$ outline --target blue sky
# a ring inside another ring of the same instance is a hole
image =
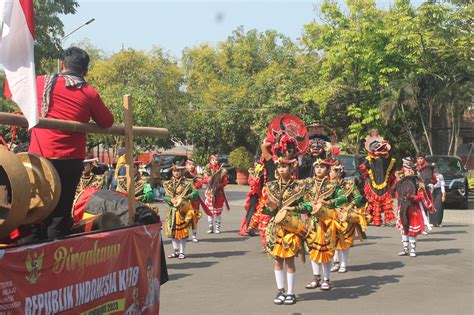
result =
[[[80,29],[63,42],[63,46],[67,47],[74,43],[87,38],[96,46],[102,49],[108,54],[119,51],[122,47],[147,50],[156,45],[165,49],[175,56],[179,56],[184,48],[194,46],[204,42],[212,44],[225,39],[238,27],[242,25],[246,30],[255,29],[262,31],[273,29],[286,35],[295,40],[301,36],[303,25],[318,18],[315,9],[321,2],[320,0],[306,1],[288,1],[263,0],[257,1],[239,0],[203,1],[191,0],[185,1],[177,0],[173,1],[151,0],[146,1],[78,0],[79,6],[75,15],[61,16],[66,34],[90,19],[95,18],[94,22]],[[377,5],[387,9],[395,0],[377,0]],[[422,0],[418,0],[413,2],[419,4]]]

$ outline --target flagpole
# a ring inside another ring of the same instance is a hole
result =
[[[63,42],[63,41],[67,39],[70,35],[74,33],[83,27],[90,24],[91,23],[95,21],[95,18],[93,18],[89,20],[80,25],[60,39],[61,46],[62,48]],[[58,66],[57,71],[60,72],[60,59],[58,59]]]

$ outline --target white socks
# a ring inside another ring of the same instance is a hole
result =
[[[320,276],[321,274],[321,264],[315,262],[311,260],[311,264],[313,272],[313,275],[316,276]]]
[[[327,263],[322,263],[322,268],[324,280],[329,280],[330,276],[330,271],[332,263],[330,262],[325,262]]]
[[[184,254],[186,245],[186,239],[179,239],[179,252],[180,254]]]
[[[339,250],[339,255],[340,259],[341,267],[346,267],[347,262],[349,254],[349,250],[341,250],[340,252]]]
[[[408,239],[408,235],[402,235],[402,239],[403,247],[407,249],[408,249],[408,243],[409,245]]]
[[[335,250],[335,255],[334,253],[333,259],[334,263],[339,262],[341,261],[340,252],[340,250]]]
[[[287,289],[287,294],[294,294],[295,273],[286,272],[283,268],[282,270],[274,270],[277,287],[280,290],[285,288],[285,272],[286,274],[288,288]]]
[[[208,223],[209,227],[213,227],[215,223],[216,230],[217,229],[219,229],[221,224],[221,215],[213,217],[214,216],[208,216]]]
[[[179,240],[174,238],[171,239],[172,245],[172,249],[173,247],[174,252],[177,252],[179,248]]]
[[[281,269],[283,270],[274,270],[275,274],[275,276],[277,287],[279,290],[284,289],[285,285],[285,270]]]
[[[294,294],[294,287],[295,277],[295,273],[291,273],[287,272],[287,283],[288,285],[287,294]]]

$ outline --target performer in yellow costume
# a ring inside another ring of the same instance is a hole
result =
[[[174,163],[172,170],[172,179],[163,183],[163,187],[165,191],[165,195],[164,199],[170,207],[167,212],[165,224],[165,234],[172,240],[173,253],[167,257],[172,258],[185,259],[185,249],[186,241],[189,236],[189,231],[195,218],[195,213],[191,201],[196,199],[199,195],[198,191],[194,188],[194,183],[192,179],[187,179],[184,175],[185,164]]]
[[[281,156],[274,159],[277,166],[277,180],[266,183],[266,188],[268,200],[265,211],[271,218],[266,230],[266,250],[275,260],[274,266],[276,282],[278,290],[276,297],[274,299],[274,304],[296,304],[296,297],[294,292],[295,270],[295,265],[294,258],[299,253],[303,254],[304,237],[308,234],[301,218],[301,213],[308,213],[312,210],[310,202],[304,202],[303,198],[306,193],[306,186],[304,181],[293,179],[292,175],[297,165],[296,159],[289,159]],[[285,293],[285,275],[284,264],[286,264],[287,290]]]
[[[314,276],[312,281],[306,285],[306,289],[314,289],[320,286],[322,290],[331,290],[331,284],[329,280],[330,276],[331,263],[334,253],[339,225],[337,221],[337,213],[335,209],[340,203],[345,201],[345,196],[340,196],[341,189],[337,178],[334,171],[329,172],[329,176],[327,176],[329,167],[333,165],[332,161],[326,161],[319,159],[314,163],[315,176],[309,183],[311,191],[308,196],[312,201],[313,210],[307,222],[310,233],[306,240],[307,245],[309,249],[313,273]],[[323,274],[323,278],[321,281],[321,270]]]
[[[371,216],[365,212],[365,207],[359,208],[362,197],[357,188],[354,179],[344,179],[344,166],[340,160],[336,160],[334,165],[331,170],[339,181],[341,189],[339,200],[340,202],[337,208],[337,216],[338,226],[336,244],[336,249],[334,257],[334,262],[331,271],[343,273],[347,271],[347,262],[350,248],[353,243],[357,232],[361,241],[365,238],[365,232],[367,228],[367,223],[371,221]]]

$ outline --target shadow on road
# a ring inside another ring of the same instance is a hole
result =
[[[417,239],[417,242],[434,242],[441,241],[439,242],[444,241],[452,241],[457,239],[455,238],[428,238],[424,239]]]
[[[405,264],[399,261],[393,261],[389,262],[377,262],[363,265],[359,265],[349,266],[348,269],[349,271],[353,271],[374,270],[392,270],[404,267],[406,265]]]
[[[369,242],[365,241],[363,242],[355,242],[353,245],[353,247],[366,246],[370,245],[377,244],[376,242]]]
[[[319,290],[308,293],[299,294],[298,296],[300,300],[304,301],[319,300],[331,300],[350,299],[354,299],[374,293],[380,289],[384,285],[394,283],[398,283],[403,276],[401,275],[387,275],[383,276],[367,276],[342,280],[334,281],[332,290],[327,292],[321,291]]]
[[[185,263],[181,263],[167,264],[168,269],[182,269],[201,268],[206,268],[211,266],[217,263],[218,262],[212,261],[205,261],[203,262],[197,262],[195,263],[191,262]]]
[[[231,242],[237,242],[246,240],[249,237],[234,237],[232,238],[229,237],[225,238],[213,238],[201,239],[200,242],[209,242],[214,243]]]
[[[421,252],[417,251],[417,255],[420,256],[436,256],[443,255],[456,254],[460,254],[463,250],[464,249],[453,248],[451,249],[437,249],[429,251]]]
[[[467,227],[470,225],[465,225],[459,224],[455,225],[457,224],[451,224],[447,223],[449,224],[444,224],[444,227]]]
[[[241,230],[230,230],[228,231],[222,231],[221,234],[236,234]]]
[[[372,240],[385,239],[389,239],[392,237],[384,236],[373,236],[370,235],[368,236],[367,237],[368,240],[374,239]]]
[[[453,231],[450,230],[446,231],[440,231],[432,232],[429,234],[435,235],[442,234],[446,235],[455,234],[465,234],[469,232],[465,231]]]
[[[209,257],[216,258],[224,258],[234,256],[240,256],[244,255],[250,251],[235,251],[229,252],[231,251],[226,251],[224,252],[216,252],[206,253],[202,253],[190,254],[186,256],[189,258],[211,258]]]
[[[178,273],[176,274],[170,274],[169,277],[169,281],[177,280],[191,275],[191,274]]]

